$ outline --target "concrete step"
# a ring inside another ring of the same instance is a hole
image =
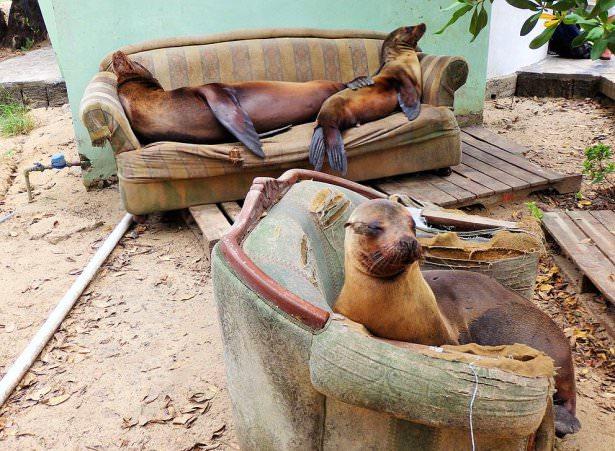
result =
[[[0,62],[0,90],[5,90],[9,92],[14,100],[25,104],[33,108],[52,106],[60,106],[68,102],[66,86],[56,61],[55,53],[51,47],[44,47]]]

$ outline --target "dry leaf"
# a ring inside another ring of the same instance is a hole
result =
[[[128,418],[124,417],[122,422],[122,426],[121,427],[125,429],[129,429],[137,425],[138,423],[139,422],[135,419],[134,419],[131,417]]]
[[[62,395],[53,397],[46,401],[46,404],[50,406],[56,406],[63,403],[68,400],[71,396],[71,394],[66,394]]]
[[[191,419],[192,415],[190,414],[183,414],[173,419],[172,423],[178,425],[184,425]]]
[[[223,424],[221,427],[212,433],[211,440],[215,440],[221,438],[226,430],[226,424]]]

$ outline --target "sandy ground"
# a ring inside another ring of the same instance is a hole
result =
[[[535,163],[562,173],[570,174],[581,173],[583,168],[584,150],[589,146],[599,143],[609,145],[615,151],[615,105],[603,106],[594,99],[570,99],[522,98],[514,97],[485,102],[484,118],[485,126],[531,149],[525,156]],[[581,192],[590,205],[579,205],[577,200],[573,196],[555,197],[561,207],[580,208],[615,209],[615,174],[612,174],[607,182],[592,186],[585,176]]]
[[[13,397],[0,412],[0,447],[7,449],[104,449],[125,447],[131,449],[237,449],[225,380],[221,338],[212,293],[208,264],[199,241],[178,218],[156,216],[131,231],[120,244]],[[68,108],[34,110],[33,115],[39,125],[29,136],[0,140],[0,217],[12,211],[15,215],[0,225],[1,268],[0,273],[0,364],[4,369],[18,354],[121,216],[116,187],[86,192],[81,183],[78,169],[50,171],[32,176],[37,201],[28,204],[20,171],[37,160],[47,161],[52,153],[63,151],[70,161],[77,157]],[[579,372],[579,416],[584,428],[580,433],[558,442],[558,450],[591,449],[595,451],[612,449],[615,442],[615,419],[611,404],[613,384],[603,362],[593,362],[598,347],[611,346],[582,305],[574,307],[582,314],[569,316],[552,305],[542,305],[575,341],[575,359]],[[540,270],[545,283],[553,284],[553,294],[570,290],[545,260]],[[523,203],[482,212],[501,218],[523,215]],[[577,330],[594,327],[590,338],[576,338]],[[573,291],[561,301],[578,302]]]
[[[133,229],[121,243],[27,377],[24,385],[0,413],[0,449],[104,449],[126,447],[134,449],[189,449],[198,443],[235,449],[229,401],[225,387],[222,347],[210,283],[208,264],[199,241],[179,218],[152,217],[151,222]],[[80,181],[79,168],[33,174],[36,201],[29,205],[20,171],[37,160],[47,162],[51,153],[64,152],[68,160],[76,160],[77,154],[68,109],[37,109],[32,114],[40,125],[29,136],[0,140],[3,155],[11,149],[10,157],[1,158],[5,188],[10,184],[5,200],[0,190],[0,217],[14,210],[15,216],[0,225],[1,268],[0,273],[0,364],[4,368],[18,355],[106,236],[122,216],[116,187],[86,192]],[[15,168],[20,175],[12,180]]]

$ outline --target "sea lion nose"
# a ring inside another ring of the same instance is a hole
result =
[[[420,258],[420,246],[417,240],[413,237],[403,237],[399,242],[399,246],[402,256],[402,260],[404,264],[412,263]]]

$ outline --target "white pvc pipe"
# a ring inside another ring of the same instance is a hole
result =
[[[98,250],[65,295],[56,306],[48,318],[18,358],[14,362],[0,382],[0,407],[2,406],[30,368],[42,350],[54,334],[85,289],[91,281],[100,267],[128,229],[134,217],[130,214],[126,214]]]

